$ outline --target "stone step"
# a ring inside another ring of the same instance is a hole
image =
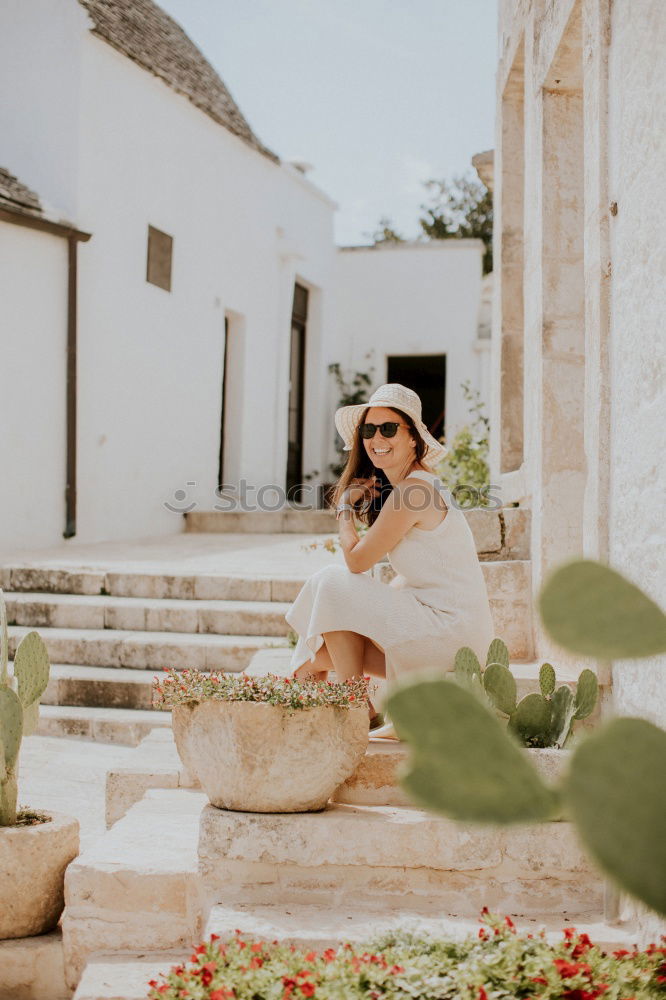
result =
[[[96,667],[77,664],[52,664],[48,686],[41,699],[41,705],[51,705],[113,709],[127,709],[150,710],[152,706],[153,677],[158,676],[159,671],[117,667]]]
[[[448,915],[475,918],[484,904],[496,912],[543,920],[546,916],[558,921],[585,919],[602,911],[601,881],[581,852],[569,823],[499,829],[462,826],[419,810],[335,805],[320,813],[281,815],[249,814],[213,809],[200,792],[185,789],[149,790],[140,802],[72,863],[66,872],[63,938],[68,980],[73,987],[92,954],[184,950],[203,936],[212,903],[248,914],[278,901],[285,912],[295,906],[307,906],[309,914],[322,914],[324,928],[331,912],[367,914],[368,918],[384,919],[392,914],[401,923],[406,914],[433,919]],[[314,922],[301,928],[309,934],[318,924]],[[349,928],[343,925],[339,936],[347,938]]]
[[[127,951],[168,951],[188,948],[203,935],[208,909],[202,897],[197,858],[200,813],[207,799],[201,792],[180,789],[176,791],[151,791],[105,834],[98,839],[68,866],[65,879],[65,910],[62,920],[63,939],[67,978],[70,987],[75,987],[91,954]]]
[[[200,872],[212,903],[263,905],[278,899],[283,903],[304,903],[323,906],[358,905],[381,912],[410,910],[429,915],[445,913],[474,917],[485,904],[494,911],[532,916],[547,913],[559,917],[603,911],[603,881],[579,845],[572,825],[562,821],[526,827],[494,828],[458,824],[415,808],[333,804],[321,813],[283,815],[234,813],[206,806],[202,814],[199,847]]]
[[[305,577],[276,579],[200,578],[137,574],[109,574],[96,580],[98,591],[84,589],[91,582],[81,574],[55,570],[9,570],[12,588],[7,594],[8,620],[18,627],[72,628],[111,632],[167,632],[171,634],[284,636],[290,631],[283,615],[305,581]],[[532,656],[533,644],[532,632],[531,563],[525,560],[482,562],[496,633],[504,638],[514,658],[524,659]],[[376,577],[388,583],[394,573],[387,564],[374,568]]]
[[[0,940],[0,1000],[70,1000],[71,992],[66,985],[64,967],[62,937],[60,928],[44,935],[33,937]]]
[[[36,628],[61,628],[218,634],[285,636],[290,628],[283,618],[289,606],[289,602],[214,600],[178,600],[153,598],[19,592],[5,593],[8,622],[14,625]]]
[[[185,514],[185,530],[189,533],[293,533],[311,534],[322,533],[337,536],[338,528],[333,513],[326,510],[302,511],[287,508],[273,512],[247,511],[228,511],[192,512]],[[491,558],[529,558],[530,510],[506,507],[499,510],[485,510],[477,509],[464,512],[475,540],[479,555]]]
[[[357,944],[371,940],[377,935],[397,926],[442,939],[460,940],[469,935],[477,936],[479,924],[475,920],[450,917],[425,918],[419,915],[402,914],[397,924],[395,919],[344,907],[333,909],[301,905],[256,907],[239,905],[232,907],[215,906],[212,910],[207,924],[205,936],[215,933],[223,940],[230,939],[237,928],[249,937],[266,941],[276,940],[305,949],[323,950],[329,947],[337,947],[346,941]],[[175,965],[189,959],[189,950],[179,952],[116,956],[95,956],[87,966],[73,1000],[146,1000],[146,982]],[[631,949],[636,938],[633,926],[614,926],[595,919],[581,921],[577,919],[575,928],[608,952],[621,948]],[[539,918],[515,917],[515,924],[520,933],[535,933],[543,928],[549,941],[554,943],[562,940],[562,930],[566,923],[554,921],[551,917]]]
[[[252,656],[258,649],[280,643],[274,638],[263,636],[202,634],[196,633],[82,629],[40,628],[39,632],[46,644],[50,659],[61,664],[81,664],[89,666],[124,667],[139,669],[161,670],[167,667],[182,669],[187,667],[209,670],[239,671],[247,666]],[[30,630],[22,626],[9,627],[10,656],[12,657],[21,638]]]
[[[129,746],[137,746],[153,729],[162,728],[171,731],[171,716],[169,712],[111,708],[100,708],[41,705],[37,734],[43,736],[74,737],[83,739]]]

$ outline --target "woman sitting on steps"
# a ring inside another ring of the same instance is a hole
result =
[[[308,579],[284,617],[299,635],[290,666],[298,678],[326,679],[332,669],[340,680],[367,674],[392,680],[400,673],[402,656],[413,643],[423,657],[423,667],[440,666],[449,671],[459,647],[469,646],[483,658],[494,634],[486,587],[473,537],[463,512],[455,506],[438,476],[429,469],[445,455],[447,449],[431,436],[421,418],[421,401],[415,392],[397,383],[377,388],[368,403],[341,407],[335,413],[335,424],[350,454],[334,494],[345,566],[334,565],[318,570]],[[364,574],[386,555],[397,576],[387,585]],[[391,724],[374,729],[373,735],[395,738]],[[354,518],[370,526],[360,538],[354,524]],[[370,704],[371,723],[376,714]]]

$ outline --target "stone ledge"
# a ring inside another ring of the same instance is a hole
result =
[[[196,791],[178,790],[174,791],[151,791],[122,819],[68,867],[65,882],[66,909],[63,919],[63,937],[68,983],[74,987],[90,955],[94,953],[141,949],[162,950],[189,946],[201,936],[207,910],[201,895],[197,864],[197,843],[200,813],[206,797]]]
[[[40,936],[15,939],[0,940],[0,1000],[69,1000],[71,993],[65,982],[62,936],[60,929],[56,929],[50,933]]]

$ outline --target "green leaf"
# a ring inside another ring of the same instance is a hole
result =
[[[556,684],[556,676],[555,671],[550,663],[543,663],[540,669],[539,674],[540,690],[544,698],[548,697],[553,694]]]
[[[407,771],[402,777],[403,786],[416,802],[430,809],[460,821],[504,824],[547,820],[558,813],[559,798],[556,792],[543,783],[539,775],[496,716],[470,692],[446,679],[419,681],[399,688],[388,698],[388,712],[399,736],[410,744],[411,753]]]
[[[499,638],[494,638],[490,644],[486,660],[487,667],[492,663],[498,663],[509,669],[510,665],[508,646]]]
[[[508,716],[512,714],[516,707],[517,686],[514,676],[506,666],[498,663],[491,663],[484,672],[483,679],[485,690],[495,707]]]
[[[627,891],[661,914],[666,915],[666,810],[664,792],[664,777],[666,773],[666,732],[645,720],[618,717],[583,742],[574,753],[564,786],[568,806],[583,841],[598,863]]]
[[[597,562],[589,560],[576,560],[558,568],[549,577],[542,588],[538,598],[539,611],[545,627],[553,639],[564,648],[589,656],[605,660],[647,657],[666,651],[666,616],[656,603],[619,573]]]

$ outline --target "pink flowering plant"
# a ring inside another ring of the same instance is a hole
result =
[[[156,708],[168,710],[180,704],[205,701],[211,699],[234,702],[250,702],[263,703],[295,709],[302,709],[326,706],[340,708],[349,708],[366,703],[368,694],[368,678],[354,678],[341,682],[308,680],[304,681],[275,675],[251,676],[243,673],[207,672],[191,669],[180,671],[168,668],[163,675],[153,680],[153,704]]]
[[[550,945],[543,931],[533,934],[518,934],[510,917],[493,916],[484,908],[479,934],[461,941],[441,940],[400,932],[388,932],[367,945],[346,944],[318,952],[289,945],[246,939],[239,930],[229,942],[223,942],[215,935],[196,948],[190,960],[149,982],[148,1000],[352,1000],[541,1000],[648,1000],[666,997],[666,948],[650,944],[646,950],[623,949],[608,953],[592,943],[587,935],[567,926],[562,942]]]

